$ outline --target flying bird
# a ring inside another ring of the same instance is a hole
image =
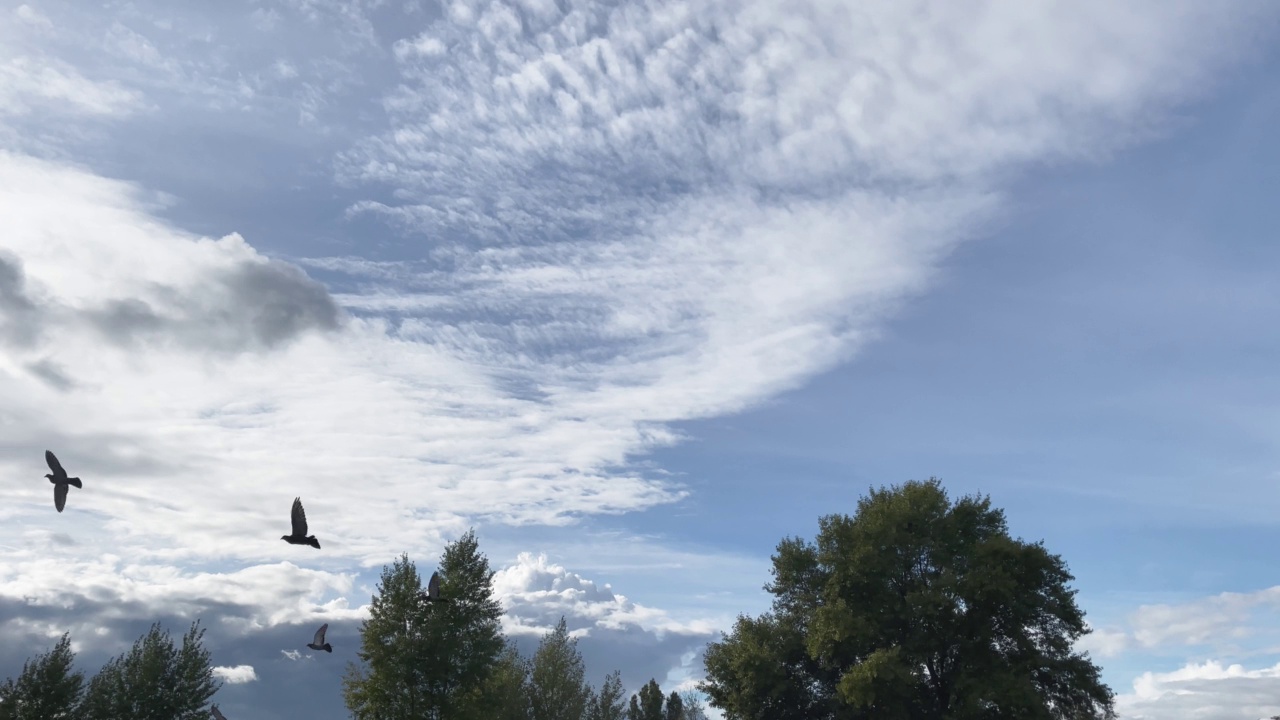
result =
[[[210,710],[212,715],[215,720],[226,720],[225,716],[221,713],[216,704],[211,706]]]
[[[427,590],[419,593],[419,597],[427,602],[449,602],[448,599],[441,597],[440,590],[440,581],[438,572],[434,572],[429,580]]]
[[[52,451],[46,450],[46,461],[49,467],[53,472],[44,476],[54,485],[54,498],[56,510],[61,513],[65,506],[70,484],[82,489],[82,483],[79,477],[68,477],[68,475]]]
[[[325,623],[315,633],[312,643],[307,644],[308,648],[318,651],[322,650],[331,653],[332,649],[331,645],[325,641],[325,634],[329,625]]]
[[[291,544],[308,545],[318,549],[322,547],[316,537],[307,535],[308,527],[305,512],[299,497],[294,499],[291,512],[292,534],[283,536],[283,540]]]

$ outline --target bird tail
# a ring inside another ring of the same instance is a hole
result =
[[[69,484],[82,489],[82,484],[80,478],[76,477],[69,477],[67,481]]]
[[[332,653],[332,649],[331,644],[326,642],[322,647],[327,652]]]
[[[317,549],[320,549],[320,544],[318,540],[315,536],[310,536],[306,539],[308,544]]]

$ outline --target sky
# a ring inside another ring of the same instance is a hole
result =
[[[1080,643],[1101,666],[1125,720],[1252,720],[1280,712],[1280,589],[1269,549],[1280,532],[1280,337],[1270,331],[1279,307],[1280,6],[1260,0],[1213,4],[1183,0],[997,2],[704,0],[683,2],[304,0],[73,3],[0,0],[0,676],[67,633],[89,673],[159,620],[176,635],[199,617],[224,686],[216,698],[229,719],[344,718],[340,682],[381,569],[404,551],[428,574],[446,543],[475,527],[505,610],[504,629],[527,651],[564,614],[596,683],[616,668],[632,692],[653,676],[669,691],[701,679],[701,650],[739,615],[766,611],[771,550],[786,536],[814,537],[820,515],[852,512],[867,488],[938,476],[952,497],[981,492],[1006,511],[1012,533],[1063,555],[1093,632]],[[56,514],[41,454],[48,448],[85,483]],[[300,496],[323,550],[281,543],[293,497]],[[318,657],[304,646],[324,621],[335,652]]]

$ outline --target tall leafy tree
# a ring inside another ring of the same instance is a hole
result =
[[[772,611],[757,619],[740,617],[731,633],[706,651],[707,680],[701,688],[733,720],[864,719],[981,719],[1076,720],[1113,717],[1113,693],[1100,679],[1100,669],[1072,646],[1087,630],[1064,562],[1042,546],[1010,537],[1004,515],[984,497],[965,497],[952,504],[936,479],[874,490],[860,501],[855,516],[833,515],[821,518],[815,544],[794,538],[781,542],[773,558]]]
[[[620,672],[615,671],[606,676],[598,692],[592,694],[588,716],[588,720],[627,720],[627,707],[624,703],[625,693],[621,680]]]
[[[370,616],[361,627],[361,666],[350,665],[344,680],[344,697],[348,708],[358,720],[432,719],[469,717],[479,711],[476,704],[484,702],[483,690],[506,644],[500,632],[501,607],[493,597],[491,571],[486,557],[479,552],[474,530],[446,546],[439,565],[443,602],[426,604],[419,596],[423,581],[406,554],[384,570],[370,609]]]
[[[79,712],[79,716],[101,720],[205,720],[208,716],[207,704],[221,685],[213,678],[210,654],[202,643],[204,631],[196,621],[183,637],[181,647],[177,647],[170,635],[156,624],[134,644],[129,652],[111,659],[89,682]]]
[[[73,668],[75,657],[70,645],[69,636],[65,633],[51,650],[27,661],[17,679],[7,679],[0,687],[0,720],[68,720],[75,717],[75,711],[83,693],[84,679],[83,674]]]
[[[664,697],[656,679],[652,679],[640,689],[639,693],[632,695],[627,720],[665,720],[663,712]]]
[[[529,704],[532,720],[583,720],[587,712],[592,690],[585,680],[585,667],[577,646],[577,641],[569,636],[563,615],[554,630],[543,637],[532,660],[529,687]]]

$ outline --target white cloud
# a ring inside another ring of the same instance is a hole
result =
[[[140,109],[140,95],[111,81],[92,81],[67,64],[27,57],[15,57],[0,61],[0,115],[26,115],[44,104],[51,104],[56,112],[75,112],[98,116],[122,116]]]
[[[562,615],[573,620],[572,627],[581,636],[589,636],[593,628],[617,630],[631,626],[660,635],[670,632],[698,636],[710,635],[716,628],[709,622],[676,622],[665,611],[636,604],[624,596],[613,593],[609,585],[600,586],[557,564],[549,563],[545,554],[534,555],[526,552],[519,555],[516,563],[497,572],[494,578],[495,595],[500,598],[507,613],[508,631],[514,634],[542,634],[551,629]]]
[[[1133,692],[1117,695],[1117,714],[1124,720],[1255,720],[1280,713],[1280,665],[1250,671],[1238,664],[1225,666],[1214,659],[1201,663],[1190,663],[1175,671],[1167,673],[1147,672],[1134,681]]]
[[[49,18],[25,3],[14,9],[14,14],[18,19],[27,24],[42,29],[51,29],[53,25]]]
[[[1088,652],[1094,659],[1114,657],[1122,653],[1131,646],[1131,639],[1129,634],[1122,630],[1093,628],[1091,632],[1078,640],[1074,649],[1080,652]]]
[[[252,665],[238,665],[233,667],[215,667],[211,670],[215,676],[223,680],[229,684],[242,684],[256,681],[258,677]]]
[[[622,673],[624,684],[634,691],[651,678],[657,678],[666,691],[703,677],[702,651],[721,628],[720,618],[678,620],[665,610],[641,605],[560,565],[549,562],[545,554],[521,553],[515,563],[495,573],[494,589],[504,608],[503,631],[521,644],[523,653],[531,653],[538,640],[563,617],[571,636],[578,639],[578,646],[589,666],[603,673],[616,669]]]
[[[1131,618],[1132,634],[1135,641],[1145,647],[1154,647],[1174,645],[1235,645],[1245,640],[1258,638],[1263,631],[1257,613],[1261,610],[1269,610],[1274,619],[1280,608],[1280,586],[1247,593],[1222,593],[1216,596],[1179,604],[1153,604],[1140,606]]]

